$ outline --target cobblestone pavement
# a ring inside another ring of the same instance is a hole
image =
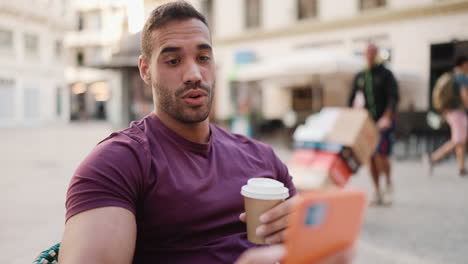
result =
[[[111,132],[111,128],[105,123],[88,123],[86,124],[56,125],[39,128],[30,128],[0,129],[0,184],[2,188],[0,195],[0,262],[13,264],[30,263],[40,251],[61,240],[64,221],[64,202],[66,187],[75,168],[92,147]],[[395,201],[391,207],[370,207],[367,213],[364,227],[357,245],[355,263],[362,264],[412,263],[443,264],[450,263],[461,264],[468,263],[468,178],[461,178],[456,175],[456,167],[454,162],[447,162],[436,169],[432,178],[425,175],[418,162],[412,161],[396,162],[394,167],[395,183]],[[371,187],[369,177],[365,168],[352,178],[350,185],[365,189],[370,195]],[[270,142],[281,159],[288,161],[292,152],[276,141]]]

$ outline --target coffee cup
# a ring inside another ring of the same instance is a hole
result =
[[[241,194],[243,195],[245,208],[247,229],[247,237],[250,242],[258,244],[266,244],[263,238],[256,235],[256,228],[261,225],[260,219],[259,219],[262,214],[281,203],[289,196],[289,191],[282,182],[267,178],[253,178],[247,181],[249,182],[241,188]]]

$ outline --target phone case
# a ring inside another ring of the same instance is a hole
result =
[[[350,247],[358,237],[362,224],[365,211],[367,207],[366,196],[364,192],[357,190],[330,189],[306,193],[302,193],[289,218],[289,227],[285,242],[287,251],[284,261],[285,264],[310,264],[339,250]]]

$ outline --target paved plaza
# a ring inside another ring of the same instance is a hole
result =
[[[64,222],[64,204],[66,188],[75,168],[92,147],[111,132],[112,128],[104,123],[88,123],[84,124],[58,125],[38,128],[0,128],[0,185],[2,189],[0,193],[0,263],[20,264],[31,263],[34,257],[42,250],[61,240]],[[435,173],[431,178],[425,175],[418,161],[409,160],[395,163],[395,200],[393,205],[388,207],[370,207],[367,212],[365,224],[356,248],[357,255],[354,263],[365,264],[409,263],[446,264],[468,263],[468,178],[457,177],[455,162],[449,161],[436,168]],[[350,186],[361,188],[370,193],[371,189],[370,180],[366,170],[362,169],[351,181]],[[292,152],[282,144],[274,140],[270,142],[279,156],[287,163]]]

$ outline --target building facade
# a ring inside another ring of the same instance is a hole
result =
[[[118,124],[122,113],[121,107],[122,93],[120,78],[120,72],[107,68],[114,53],[118,51],[120,40],[129,33],[129,0],[112,0],[82,1],[76,0],[71,3],[72,15],[72,30],[66,33],[65,42],[66,48],[69,54],[67,62],[66,78],[70,95],[70,119],[75,120],[107,120],[114,124]]]
[[[381,57],[394,72],[400,83],[401,96],[400,111],[426,111],[430,105],[430,87],[436,77],[442,72],[450,69],[450,62],[454,55],[468,54],[468,1],[464,0],[346,0],[248,0],[232,1],[207,0],[198,2],[197,6],[211,18],[217,62],[217,119],[227,120],[246,105],[250,105],[248,112],[256,112],[264,119],[281,119],[291,111],[309,113],[316,111],[323,106],[345,106],[354,72],[363,67],[362,51],[369,41],[377,44],[381,50]]]
[[[67,122],[69,115],[69,99],[64,73],[66,53],[63,44],[63,36],[68,26],[68,8],[67,1],[55,0],[49,1],[20,0],[16,1],[0,1],[0,126],[10,126],[44,124],[50,122]]]

